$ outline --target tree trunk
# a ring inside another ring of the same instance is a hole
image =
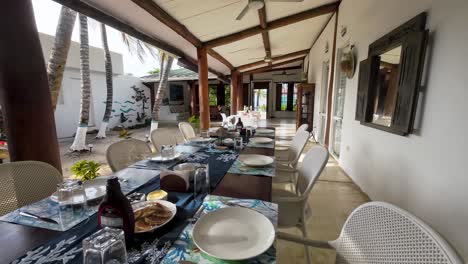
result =
[[[161,61],[162,59],[162,63],[163,66],[160,72],[160,79],[157,92],[156,92],[155,96],[155,100],[152,113],[152,122],[151,131],[155,129],[157,129],[157,124],[159,119],[160,107],[162,105],[164,97],[165,97],[166,90],[168,89],[168,79],[170,71],[173,61],[173,57],[169,56],[168,55],[167,61],[164,65],[164,56],[166,55],[163,55]]]
[[[88,26],[87,17],[79,13],[80,29],[80,56],[81,78],[81,96],[80,117],[80,121],[75,137],[73,144],[70,148],[74,151],[78,151],[87,150],[86,141],[86,136],[89,118],[91,87],[90,75],[89,56]]]
[[[101,24],[101,35],[102,43],[105,55],[105,61],[106,81],[107,93],[106,102],[106,106],[103,119],[101,124],[100,129],[96,137],[97,138],[105,138],[106,134],[107,126],[112,113],[113,93],[113,78],[112,63],[110,51],[109,51],[105,24]]]
[[[47,67],[48,83],[51,92],[52,106],[54,111],[55,111],[59,95],[68,54],[71,42],[71,38],[76,18],[77,13],[69,8],[62,6],[58,23],[57,25],[54,43]]]

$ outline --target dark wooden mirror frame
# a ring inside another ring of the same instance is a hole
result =
[[[361,124],[388,132],[400,135],[407,135],[413,132],[413,128],[424,61],[428,32],[425,28],[427,14],[424,12],[405,23],[374,42],[369,46],[368,59],[360,62],[356,111],[355,119],[361,122]],[[374,98],[376,90],[376,82],[380,64],[379,55],[389,50],[398,46],[402,46],[400,65],[398,72],[396,102],[390,126],[386,126],[373,123],[372,119],[374,104]]]

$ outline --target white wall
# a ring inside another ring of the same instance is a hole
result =
[[[81,77],[80,72],[79,49],[79,43],[72,42],[69,52],[66,66],[62,83],[61,92],[55,113],[57,136],[60,138],[72,137],[76,131],[79,122]],[[123,65],[122,54],[111,52],[113,68],[113,112],[108,127],[111,128],[121,125],[127,127],[142,123],[137,121],[137,112],[143,113],[142,102],[137,102],[131,97],[135,95],[135,91],[130,88],[134,85],[143,90],[148,98],[151,92],[141,82],[139,78],[123,75]],[[90,47],[90,60],[91,78],[92,102],[90,108],[89,130],[98,129],[101,123],[105,109],[105,102],[107,94],[105,77],[104,54],[102,49],[94,47]],[[53,45],[54,37],[46,34],[40,33],[40,38],[45,61],[48,61]],[[144,109],[146,116],[149,118],[151,113],[149,97]],[[120,113],[123,113],[128,120],[123,123],[120,122]]]
[[[464,258],[468,260],[468,176],[466,172],[466,158],[468,121],[466,117],[466,101],[468,97],[466,66],[468,35],[468,1],[462,0],[438,1],[423,0],[411,1],[400,0],[386,1],[364,0],[358,1],[344,0],[341,4],[339,12],[339,26],[346,25],[348,32],[344,38],[338,37],[337,45],[338,49],[348,41],[356,45],[359,62],[367,57],[368,45],[377,39],[423,11],[428,11],[428,21],[427,25],[431,32],[430,60],[426,66],[427,75],[424,99],[420,106],[418,132],[407,137],[395,135],[361,125],[354,118],[357,90],[358,73],[347,81],[340,165],[373,200],[381,200],[393,203],[410,211],[431,225],[450,241]],[[312,50],[310,56],[309,82],[316,82],[318,92],[320,81],[322,60],[328,56],[323,54],[324,41],[329,40],[331,49],[332,39],[332,31],[329,26]]]

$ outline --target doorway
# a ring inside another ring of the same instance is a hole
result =
[[[337,52],[336,79],[334,87],[333,98],[333,104],[331,124],[331,140],[330,144],[331,152],[336,158],[340,157],[341,146],[342,124],[344,108],[345,91],[347,78],[345,74],[338,65],[341,60],[342,54],[342,49],[338,49]]]
[[[251,98],[252,102],[251,104],[254,111],[258,111],[261,115],[261,119],[266,119],[268,115],[269,109],[269,105],[268,101],[269,95],[269,90],[270,82],[253,82],[253,86]]]
[[[323,61],[322,72],[322,81],[320,91],[319,114],[319,125],[318,132],[319,130],[318,140],[321,145],[325,145],[325,139],[327,114],[328,82],[329,77],[330,65],[329,61],[325,61],[324,63]]]

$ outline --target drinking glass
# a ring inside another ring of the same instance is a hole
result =
[[[174,151],[174,147],[171,145],[162,145],[161,148],[161,155],[163,158],[167,158],[167,159],[171,158],[175,155]]]
[[[83,247],[83,259],[84,264],[114,264],[127,263],[127,254],[125,244],[125,238],[123,230],[106,227],[88,237],[84,239],[82,243]]]
[[[194,195],[195,199],[199,200],[203,200],[204,195],[209,194],[210,190],[209,168],[208,164],[200,164],[197,168],[194,175]]]
[[[210,138],[210,134],[209,130],[202,130],[200,134],[202,138]]]
[[[60,223],[63,229],[73,224],[79,222],[88,217],[87,210],[88,210],[87,205],[86,193],[82,181],[76,180],[67,180],[57,185],[57,200],[59,204],[59,213]]]
[[[234,140],[234,149],[239,150],[241,150],[243,146],[241,145],[243,145],[243,141],[242,137],[235,137]]]

